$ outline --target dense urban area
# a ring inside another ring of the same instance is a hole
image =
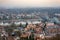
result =
[[[4,9],[0,8],[0,40],[60,40],[60,8],[18,8],[8,9]]]

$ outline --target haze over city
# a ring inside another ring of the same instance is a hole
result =
[[[60,7],[60,0],[0,0],[0,7],[5,8],[17,8],[24,7],[22,8],[29,7]]]
[[[60,0],[0,0],[0,40],[60,40]]]

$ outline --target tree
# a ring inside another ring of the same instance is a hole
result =
[[[13,29],[17,27],[16,26],[13,22],[11,25],[11,29],[12,27]]]
[[[26,28],[28,24],[27,21],[25,26]]]

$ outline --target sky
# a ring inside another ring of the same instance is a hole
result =
[[[0,7],[7,8],[12,8],[17,7],[15,8],[26,7],[60,7],[60,0],[0,0]]]

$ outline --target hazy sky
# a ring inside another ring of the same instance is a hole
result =
[[[5,7],[3,8],[7,7],[6,8],[19,7],[60,7],[60,0],[0,0],[0,7]]]

